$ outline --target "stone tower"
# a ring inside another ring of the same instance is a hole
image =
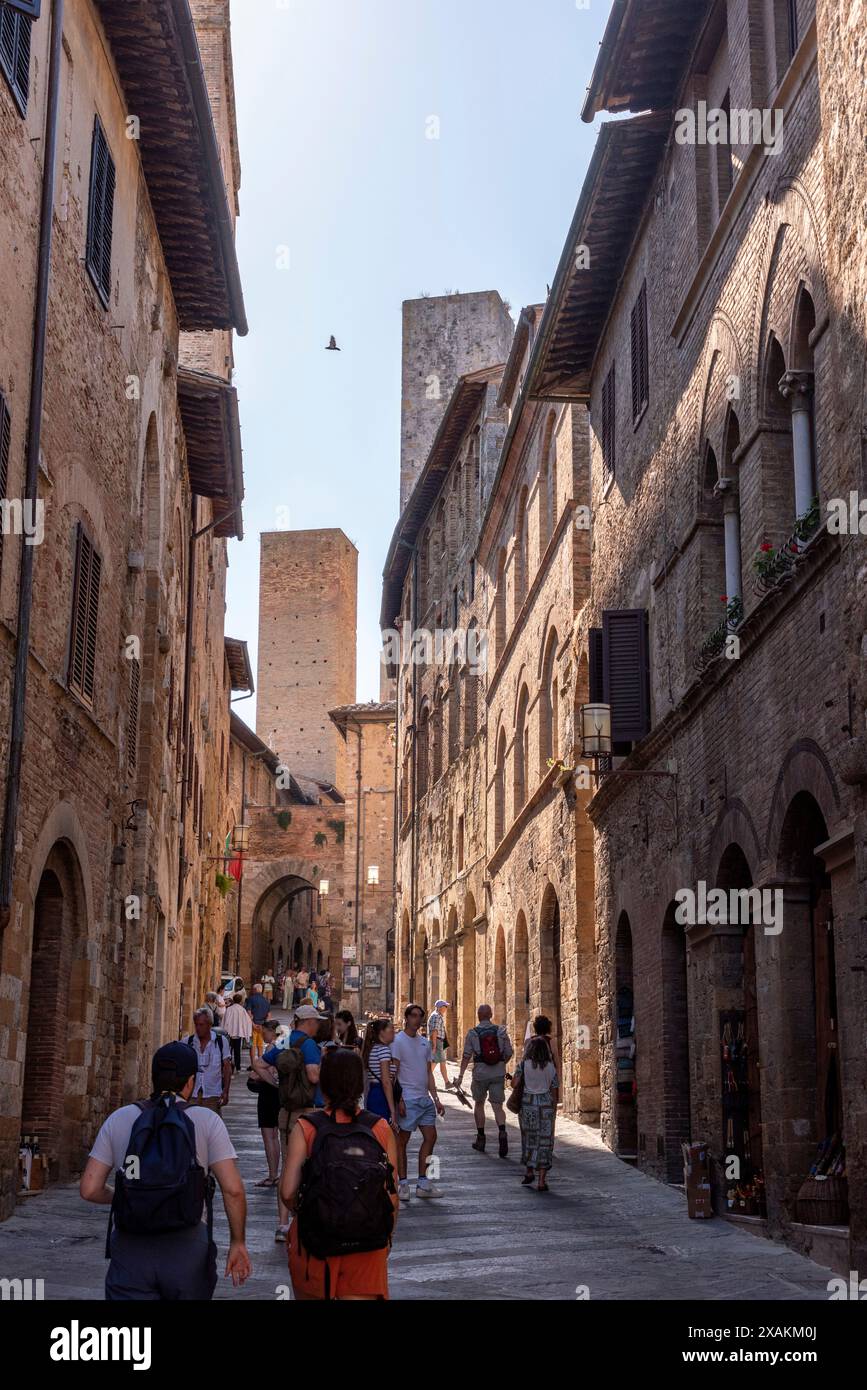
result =
[[[400,506],[403,510],[423,466],[450,397],[460,376],[507,361],[515,327],[505,304],[496,290],[416,299],[403,303]]]
[[[295,777],[319,780],[345,791],[346,746],[327,711],[356,701],[356,649],[357,549],[340,529],[262,532],[260,554],[260,587],[256,733],[276,751]]]

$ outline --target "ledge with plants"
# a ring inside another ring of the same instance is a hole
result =
[[[809,544],[819,529],[821,517],[818,497],[814,497],[808,510],[797,519],[792,535],[778,547],[774,547],[767,539],[763,542],[753,560],[756,593],[762,596],[790,579],[806,554]]]
[[[694,660],[694,665],[700,673],[707,669],[725,650],[727,639],[743,621],[744,611],[742,599],[738,596],[729,599],[727,595],[722,595],[720,601],[726,605],[725,615],[703,641]]]

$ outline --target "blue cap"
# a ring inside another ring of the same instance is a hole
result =
[[[161,1046],[155,1053],[152,1060],[152,1079],[155,1085],[158,1074],[162,1079],[167,1074],[174,1074],[180,1081],[184,1082],[197,1073],[198,1064],[194,1048],[187,1043],[178,1041]]]

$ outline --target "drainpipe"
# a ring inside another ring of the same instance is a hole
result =
[[[355,868],[355,928],[354,932],[359,972],[359,1017],[363,1012],[363,979],[362,940],[363,924],[361,920],[360,903],[361,884],[360,879],[362,824],[362,734],[361,723],[356,723],[357,739],[356,804],[356,845]]]
[[[418,753],[417,738],[418,716],[418,693],[417,662],[412,660],[412,722],[413,728],[412,751],[411,856],[411,877],[410,900],[411,906],[410,929],[410,960],[409,971],[411,988],[407,1002],[414,1002],[416,989],[415,970],[416,955],[415,946],[417,927],[417,861],[418,847],[417,824],[418,811],[417,798],[417,771]],[[410,649],[412,655],[418,619],[418,547],[413,550],[412,591],[412,626]]]
[[[187,840],[187,807],[191,778],[192,752],[189,734],[190,692],[193,637],[193,615],[195,596],[195,577],[197,528],[198,514],[198,497],[194,493],[191,501],[190,528],[188,543],[185,649],[184,656],[184,682],[182,706],[181,733],[184,743],[181,789],[181,821],[182,831],[179,847],[177,911],[181,912],[186,874],[185,852]]]
[[[240,975],[241,941],[243,864],[243,853],[239,851],[241,873],[238,882],[236,930],[235,971],[236,976]],[[246,777],[247,755],[246,748],[242,754],[242,784],[241,807],[241,825],[246,825]]]
[[[25,504],[30,504],[32,516],[37,499],[43,404],[56,159],[59,109],[64,0],[53,0],[48,76],[36,291],[33,326],[28,423],[25,460]],[[16,838],[25,724],[26,693],[33,592],[34,548],[22,539],[18,599],[16,648],[10,716],[9,742],[2,841],[0,845],[0,932],[4,931],[10,920],[13,894]]]
[[[395,751],[393,785],[393,813],[392,878],[391,882],[393,943],[391,955],[394,963],[392,968],[396,986],[400,946],[400,925],[396,887],[398,880],[398,846],[400,807],[399,792],[399,769],[401,765],[400,752],[399,702],[400,664],[398,662],[398,677],[395,687]],[[394,992],[389,987],[389,958],[388,941],[386,937],[386,1012],[393,1014],[397,1003]]]

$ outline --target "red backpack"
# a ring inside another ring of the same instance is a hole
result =
[[[479,1038],[480,1050],[480,1059],[484,1064],[493,1066],[499,1064],[503,1060],[497,1027],[493,1025],[475,1028]]]

